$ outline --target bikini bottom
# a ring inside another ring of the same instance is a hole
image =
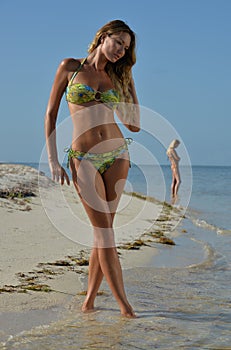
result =
[[[132,142],[132,138],[126,138],[124,144],[114,150],[108,152],[102,153],[96,153],[84,152],[76,150],[71,149],[70,147],[67,151],[68,155],[68,160],[67,167],[69,167],[70,159],[75,158],[81,161],[82,160],[87,160],[91,162],[97,171],[101,174],[102,174],[108,169],[112,166],[116,159],[121,155],[126,152],[128,152],[128,145]]]

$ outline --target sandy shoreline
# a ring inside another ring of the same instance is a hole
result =
[[[90,249],[85,240],[81,242],[83,232],[88,231],[89,237],[91,236],[90,228],[81,205],[72,185],[63,187],[58,186],[54,187],[49,179],[44,176],[39,176],[40,192],[38,186],[38,172],[33,168],[20,165],[0,164],[0,204],[1,226],[0,283],[0,308],[2,337],[27,329],[40,324],[46,324],[57,318],[65,309],[70,301],[75,295],[84,291],[86,286],[87,267]],[[174,244],[169,238],[174,236],[173,230],[179,220],[180,212],[168,205],[139,195],[123,193],[121,204],[115,222],[115,229],[122,267],[127,268],[137,263],[136,255],[139,248],[139,265],[146,264],[149,258],[157,253],[156,242]],[[75,240],[71,233],[69,235],[63,234],[63,222],[61,213],[73,216],[76,221],[78,229],[81,233]],[[146,245],[152,248],[145,249]],[[64,198],[63,202],[59,199]]]

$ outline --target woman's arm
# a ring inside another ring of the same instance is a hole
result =
[[[180,159],[180,158],[174,148],[172,151],[172,155],[175,161],[179,161]]]
[[[135,132],[139,132],[140,130],[140,110],[138,98],[136,92],[135,86],[133,78],[132,77],[129,86],[129,91],[133,100],[132,103],[128,103],[128,104],[124,103],[124,108],[117,108],[116,112],[119,118],[122,122],[130,131]]]
[[[130,125],[130,130],[134,132],[139,132],[140,130],[140,110],[139,103],[137,95],[134,81],[133,77],[132,77],[129,88],[130,93],[132,97],[134,105],[134,112],[132,120],[132,125]]]
[[[54,81],[49,98],[45,116],[45,134],[49,165],[51,171],[52,179],[58,181],[61,179],[61,184],[64,184],[64,179],[69,185],[69,180],[68,176],[65,171],[60,165],[58,159],[57,149],[56,142],[56,124],[60,103],[68,82],[68,73],[67,66],[68,68],[69,59],[67,59],[62,61],[57,70]]]

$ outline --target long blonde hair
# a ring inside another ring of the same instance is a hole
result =
[[[125,55],[115,63],[108,62],[106,66],[106,71],[110,77],[115,88],[119,93],[121,102],[132,103],[133,101],[131,95],[129,91],[129,84],[131,81],[132,75],[131,70],[132,66],[136,63],[136,55],[135,51],[136,45],[136,41],[135,34],[126,23],[121,20],[114,20],[107,23],[101,28],[97,32],[91,44],[89,45],[88,52],[91,53],[100,45],[102,36],[105,33],[109,35],[109,36],[116,33],[125,32],[129,34],[131,38],[130,46],[126,51]]]

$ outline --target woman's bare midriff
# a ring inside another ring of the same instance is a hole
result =
[[[113,110],[101,103],[85,106],[87,107],[72,105],[68,105],[72,116],[73,126],[72,145],[72,149],[84,152],[99,153],[107,152],[115,149],[119,147],[124,144],[124,138],[122,134],[120,129],[114,119],[114,114]]]

